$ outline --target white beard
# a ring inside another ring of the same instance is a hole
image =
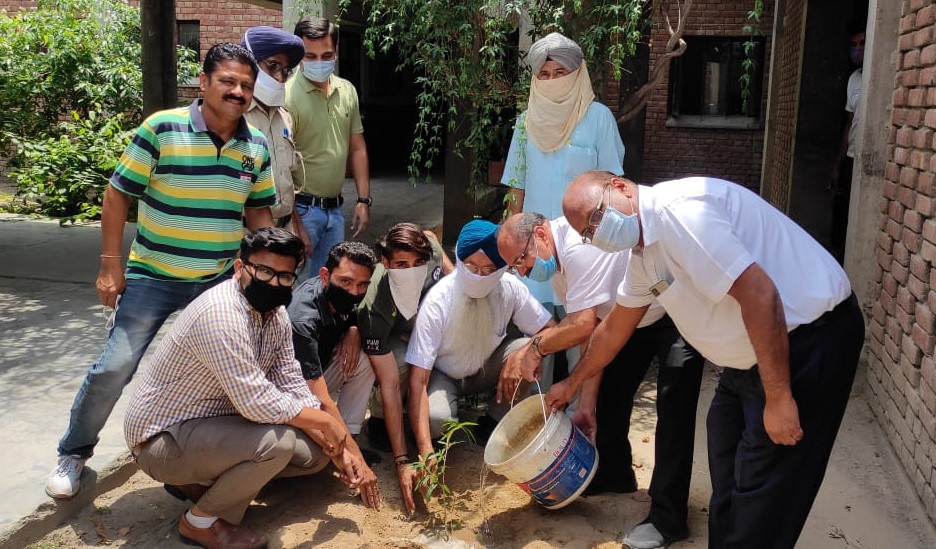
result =
[[[493,291],[483,298],[472,298],[459,291],[455,291],[451,310],[452,320],[448,331],[453,337],[451,344],[451,353],[462,365],[462,371],[470,372],[468,376],[483,370],[490,357],[489,343],[494,333],[494,319],[492,303],[500,299],[501,294],[499,284]]]

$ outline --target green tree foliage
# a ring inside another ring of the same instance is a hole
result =
[[[73,219],[93,218],[98,216],[103,188],[128,138],[128,134],[142,119],[142,83],[139,9],[118,0],[38,0],[35,11],[22,11],[12,15],[0,12],[0,114],[0,152],[8,159],[11,177],[17,182],[19,197],[39,201],[41,213]],[[192,77],[197,70],[191,51],[180,49],[179,81]]]
[[[623,58],[633,53],[641,35],[643,8],[650,0],[447,0],[363,0],[368,23],[364,42],[371,56],[396,50],[400,55],[400,67],[413,67],[420,92],[417,97],[418,119],[410,161],[410,176],[417,177],[431,169],[433,161],[441,152],[443,132],[455,130],[458,123],[467,124],[466,136],[456,147],[457,151],[469,150],[472,161],[471,185],[479,185],[484,179],[488,151],[497,147],[504,125],[512,124],[517,112],[524,108],[531,76],[525,66],[518,62],[523,53],[517,50],[521,21],[527,19],[530,36],[534,40],[554,31],[561,32],[578,42],[583,49],[594,81],[598,85],[607,71],[619,78]]]

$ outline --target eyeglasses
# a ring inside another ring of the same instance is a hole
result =
[[[462,263],[468,271],[473,274],[483,276],[488,276],[492,274],[498,270],[497,266],[492,265],[488,265],[483,267],[479,267],[472,263]]]
[[[610,182],[602,192],[600,196],[599,201],[595,208],[590,215],[588,219],[588,223],[586,227],[582,232],[582,241],[585,245],[590,243],[603,217],[604,211],[604,199],[605,191],[608,191],[609,199],[610,202]]]
[[[523,264],[526,257],[528,256],[531,242],[534,244],[534,254],[537,255],[536,244],[534,238],[535,234],[532,231],[523,249],[523,251],[512,263],[508,270],[515,274],[519,274],[520,269],[524,266]]]
[[[262,60],[262,63],[268,68],[271,73],[275,74],[280,73],[284,78],[288,79],[293,73],[294,70],[275,61]]]
[[[288,271],[276,271],[266,266],[252,263],[244,259],[243,264],[253,268],[254,272],[251,276],[263,282],[270,282],[275,276],[279,285],[285,287],[292,287],[296,281],[297,276],[294,272]]]

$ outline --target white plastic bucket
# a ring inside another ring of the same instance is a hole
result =
[[[544,425],[544,409],[541,395],[535,395],[527,398],[512,408],[499,423],[489,438],[484,454],[484,461],[490,469],[516,483],[547,509],[559,509],[571,503],[583,492],[593,478],[598,466],[598,452],[591,443],[562,411],[550,414]]]

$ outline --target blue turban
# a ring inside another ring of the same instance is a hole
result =
[[[480,249],[499,270],[507,264],[500,255],[497,246],[497,233],[499,226],[489,221],[476,219],[469,222],[462,228],[457,239],[456,254],[459,260],[463,261],[468,257]]]
[[[272,55],[283,52],[287,54],[290,68],[296,67],[304,57],[305,51],[302,39],[295,35],[269,26],[257,26],[247,30],[240,44],[251,51],[258,62],[263,60]]]

